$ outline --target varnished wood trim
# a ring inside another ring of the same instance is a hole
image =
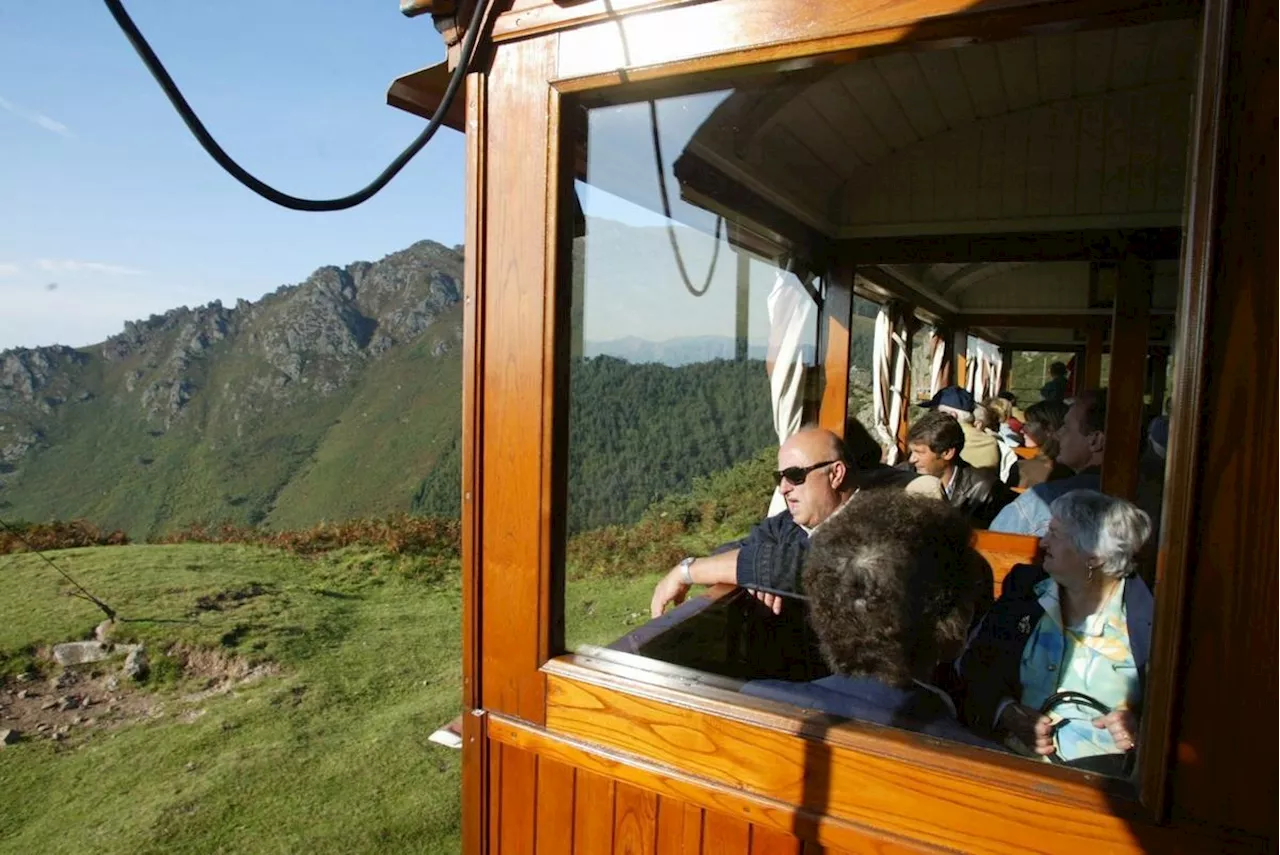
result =
[[[1108,382],[1108,401],[1105,430],[1106,440],[1101,486],[1102,492],[1132,501],[1136,496],[1145,404],[1143,400],[1152,286],[1152,269],[1150,263],[1139,259],[1126,259],[1119,265],[1117,287],[1111,335],[1111,358]]]
[[[824,337],[824,383],[819,412],[819,425],[843,438],[847,416],[850,362],[851,328],[853,309],[853,269],[840,265],[831,274],[821,314],[825,324]]]
[[[1104,343],[1104,327],[1089,327],[1086,331],[1086,342],[1084,352],[1083,371],[1081,380],[1076,387],[1077,391],[1082,391],[1099,388],[1101,380],[1101,372]]]
[[[483,146],[487,145],[484,292],[484,467],[476,471],[485,484],[480,527],[484,539],[482,644],[484,659],[482,687],[484,709],[540,722],[544,713],[545,680],[538,668],[550,652],[551,577],[549,572],[552,508],[547,505],[549,456],[547,379],[547,317],[548,233],[548,141],[552,131],[546,82],[555,62],[555,39],[528,39],[499,49],[489,69]]]
[[[1141,810],[1129,786],[1122,782],[1034,763],[1012,755],[943,741],[904,730],[842,719],[816,711],[742,694],[715,678],[706,681],[659,673],[621,663],[594,661],[588,656],[564,656],[544,665],[550,682],[564,690],[564,694],[549,693],[548,727],[572,734],[577,730],[554,727],[551,721],[573,706],[567,698],[582,699],[582,691],[597,693],[630,709],[654,712],[658,717],[646,721],[641,727],[660,726],[659,722],[674,716],[686,717],[689,722],[715,719],[708,732],[757,730],[756,738],[788,744],[788,740],[819,741],[830,750],[848,751],[889,762],[899,762],[927,773],[961,774],[971,784],[992,785],[1037,793],[1062,804],[1093,809],[1109,805],[1123,813]],[[724,778],[724,782],[737,786],[737,781]]]
[[[549,681],[547,736],[618,764],[601,771],[652,788],[666,783],[629,777],[633,769],[707,782],[703,785],[753,800],[779,803],[795,815],[846,825],[904,844],[996,853],[1099,851],[1126,853],[1158,851],[1218,852],[1223,843],[1153,826],[1123,812],[1128,802],[1109,799],[1103,791],[1054,786],[1040,775],[1021,776],[1015,768],[991,768],[989,780],[969,777],[981,764],[954,747],[934,749],[937,766],[906,762],[901,757],[837,746],[830,742],[783,733],[674,705],[669,699],[652,700],[553,674]],[[699,803],[707,796],[679,789],[669,793]],[[851,843],[817,833],[820,842],[847,847]],[[1068,788],[1083,799],[1063,799]],[[859,729],[854,722],[834,729]],[[1263,851],[1252,841],[1248,851]]]
[[[657,794],[665,805],[695,807],[721,814],[739,817],[756,825],[816,840],[826,845],[837,846],[860,852],[868,851],[868,843],[884,854],[931,852],[938,850],[878,832],[873,829],[803,810],[776,800],[732,789],[692,775],[680,769],[649,762],[640,757],[606,749],[590,742],[573,739],[505,717],[493,716],[489,730],[493,740],[588,772],[632,785]],[[685,835],[693,834],[701,844],[701,823],[685,829]]]
[[[592,88],[645,81],[680,74],[698,74],[745,66],[764,68],[783,62],[788,69],[856,59],[905,43],[945,42],[979,35],[989,41],[1029,34],[1042,25],[1117,26],[1197,15],[1198,4],[1184,0],[1155,5],[1134,0],[989,0],[903,0],[886,3],[833,2],[816,4],[803,0],[719,0],[713,3],[681,5],[656,14],[610,19],[560,32],[561,54],[558,79],[566,85],[571,78],[581,79],[574,87]]]
[[[1146,761],[1141,770],[1141,796],[1156,818],[1165,818],[1169,809],[1170,765],[1174,748],[1175,723],[1181,688],[1179,670],[1187,600],[1189,566],[1194,547],[1188,540],[1195,527],[1198,488],[1197,461],[1201,440],[1200,414],[1204,408],[1210,296],[1209,280],[1216,259],[1215,240],[1221,188],[1221,164],[1226,106],[1226,71],[1230,57],[1232,3],[1227,0],[1206,0],[1202,21],[1194,115],[1192,120],[1186,208],[1187,226],[1182,255],[1173,395],[1182,416],[1171,418],[1156,583],[1157,588],[1151,658],[1159,667],[1152,668],[1146,692],[1141,738]]]
[[[462,626],[463,710],[463,815],[462,830],[464,851],[481,855],[488,852],[487,744],[482,723],[470,713],[481,706],[482,632],[483,600],[481,514],[482,423],[484,341],[483,336],[483,273],[485,222],[485,153],[484,138],[486,75],[473,72],[466,80],[466,185],[464,276],[462,412],[461,456],[462,482],[462,555],[461,570],[463,593]]]

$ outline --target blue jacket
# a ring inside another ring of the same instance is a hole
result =
[[[1057,498],[1072,490],[1081,489],[1099,490],[1101,481],[1099,468],[1094,467],[1082,471],[1070,477],[1038,484],[1020,495],[1011,503],[1004,506],[991,523],[989,529],[994,532],[1040,536],[1046,533],[1050,519],[1050,504]]]
[[[1022,697],[1020,669],[1024,647],[1045,612],[1033,588],[1048,575],[1040,566],[1023,564],[1014,567],[1004,580],[1001,595],[983,620],[957,664],[959,682],[957,699],[962,719],[979,733],[990,733],[994,726],[994,717],[999,704],[1006,698],[1017,700]],[[1133,575],[1125,578],[1123,595],[1130,646],[1143,697],[1145,695],[1145,674],[1150,648],[1154,603],[1152,593],[1140,577]]]
[[[758,680],[747,683],[742,689],[743,693],[852,719],[911,730],[932,736],[990,748],[1000,748],[996,744],[969,731],[955,717],[954,711],[944,695],[918,685],[906,689],[893,687],[869,677],[850,677],[835,675],[808,682],[791,682],[775,680]]]
[[[783,511],[757,524],[744,541],[729,545],[740,547],[736,568],[736,582],[741,587],[761,587],[777,591],[799,592],[801,588],[800,575],[804,559],[807,553],[809,536],[794,520],[789,511]]]

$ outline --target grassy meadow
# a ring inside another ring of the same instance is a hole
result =
[[[429,733],[459,712],[461,595],[457,572],[441,572],[438,565],[358,547],[309,558],[260,547],[216,543],[101,547],[49,553],[57,562],[122,614],[115,639],[144,641],[152,655],[152,676],[140,692],[152,693],[162,713],[133,721],[73,728],[63,742],[34,738],[0,749],[0,853],[344,853],[449,852],[459,850],[459,753],[428,742]],[[0,572],[7,594],[0,602],[0,667],[11,676],[28,668],[38,646],[89,636],[102,616],[90,603],[67,596],[68,585],[34,554],[0,555]],[[577,640],[601,642],[620,636],[647,602],[654,576],[582,580],[571,585],[568,606]],[[185,676],[162,650],[212,650],[253,663],[273,663],[275,673],[222,694],[201,697],[205,681]]]

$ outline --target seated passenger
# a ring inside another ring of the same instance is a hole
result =
[[[1086,392],[1075,398],[1068,409],[1063,425],[1056,435],[1059,447],[1056,461],[1075,472],[1071,476],[1039,484],[1021,494],[998,514],[990,527],[991,531],[1040,536],[1046,532],[1050,517],[1050,503],[1059,496],[1076,489],[1097,490],[1100,486],[1102,465],[1106,443],[1105,429],[1107,391],[1103,389]]]
[[[1006,738],[1009,746],[1025,753],[1075,762],[1098,771],[1122,772],[1123,758],[1115,756],[1135,749],[1151,631],[1153,599],[1148,586],[1134,574],[1137,555],[1152,530],[1147,515],[1128,502],[1089,490],[1075,490],[1052,502],[1052,520],[1042,542],[1042,566],[1018,565],[1005,579],[1002,594],[983,620],[956,667],[963,717],[975,731]],[[1052,705],[1053,718],[1041,708],[1059,692],[1074,692],[1089,696],[1111,712],[1069,702]]]
[[[936,412],[923,415],[911,427],[908,434],[909,460],[919,474],[935,476],[941,481],[946,501],[970,518],[975,526],[986,528],[1004,506],[1013,500],[1014,495],[998,478],[995,469],[974,469],[960,457],[967,440],[958,422],[949,416]]]
[[[1042,386],[1040,392],[1042,400],[1049,401],[1066,401],[1068,386],[1068,368],[1063,362],[1053,362],[1048,369],[1051,378]]]
[[[978,469],[998,469],[1001,458],[999,445],[994,437],[977,428],[974,423],[975,402],[971,393],[961,387],[951,386],[938,391],[930,401],[920,404],[921,408],[930,409],[952,416],[958,421],[964,433],[965,443],[961,458],[971,466]]]
[[[1065,403],[1056,401],[1042,401],[1028,408],[1026,412],[1027,420],[1024,425],[1024,437],[1028,445],[1036,450],[1035,457],[1019,459],[1013,472],[1017,479],[1010,485],[1027,489],[1043,483],[1069,477],[1073,474],[1072,470],[1058,461],[1059,447],[1056,434],[1063,426],[1068,408]]]
[[[735,584],[755,590],[793,592],[799,590],[801,565],[808,546],[809,534],[835,512],[856,491],[852,468],[846,459],[844,445],[834,433],[820,428],[805,428],[789,438],[779,449],[775,479],[786,502],[787,511],[768,518],[754,527],[740,546],[703,558],[687,557],[669,571],[657,585],[651,600],[651,617],[658,618],[668,605],[682,603],[692,585]],[[778,613],[781,609],[781,601],[771,597],[767,602]]]
[[[862,492],[855,496],[815,534],[802,576],[809,599],[809,618],[824,657],[834,674],[811,682],[760,680],[747,683],[742,692],[855,719],[911,729],[935,736],[984,745],[994,744],[972,734],[958,722],[949,696],[928,683],[938,662],[947,660],[960,648],[983,588],[992,584],[969,548],[971,529],[963,517],[942,503],[898,492]]]
[[[943,500],[944,492],[938,477],[918,473],[914,468],[901,468],[887,465],[882,460],[884,452],[867,429],[858,419],[852,417],[846,420],[844,442],[846,450],[846,459],[854,466],[854,477],[858,489],[900,488],[909,493]]]

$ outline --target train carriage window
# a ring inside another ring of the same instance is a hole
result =
[[[761,697],[1120,776],[1134,774],[1153,597],[1143,567],[1158,531],[1170,355],[1174,324],[1196,31],[1193,21],[1167,20],[1135,27],[1030,35],[1000,45],[976,43],[814,65],[801,71],[749,70],[733,81],[684,79],[685,90],[619,87],[565,96],[563,198],[573,202],[559,253],[568,335],[557,374],[568,390],[563,415],[565,647],[737,692],[747,706]],[[1075,399],[1057,448],[1066,471],[1017,497],[1012,533],[1044,537],[1045,549],[1007,577],[1009,552],[972,561],[968,529],[947,514],[949,491],[913,497],[911,465],[894,468],[820,428],[848,426],[899,459],[907,421],[920,415],[944,369],[979,399],[1012,391],[1022,409],[1046,397]],[[968,347],[951,365],[951,345]]]

